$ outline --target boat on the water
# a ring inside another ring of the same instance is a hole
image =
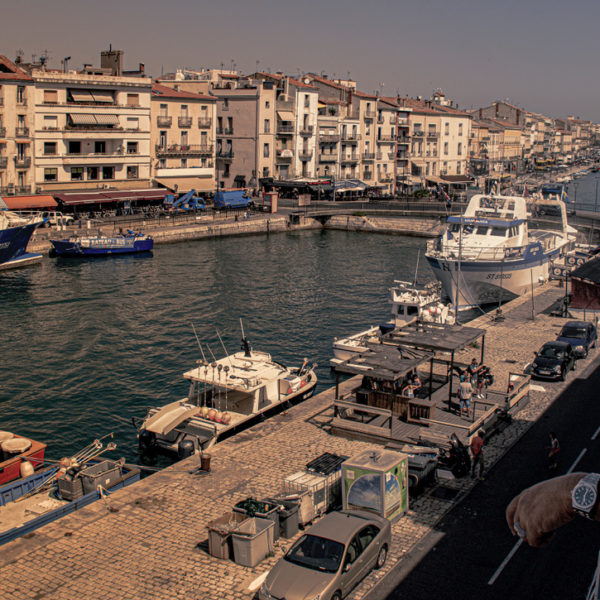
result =
[[[58,256],[78,257],[99,256],[148,252],[152,250],[154,242],[151,236],[131,231],[126,232],[128,233],[111,236],[98,235],[96,236],[73,236],[67,239],[55,240],[50,240],[53,247],[53,252]]]
[[[44,223],[44,219],[34,216],[27,216],[5,209],[6,205],[0,197],[0,270],[24,266],[33,262],[39,262],[42,258],[41,254],[27,253],[27,246],[35,230]]]
[[[245,335],[242,339],[242,351],[228,355],[212,362],[198,360],[198,367],[183,374],[190,383],[188,397],[160,407],[148,408],[144,419],[132,418],[138,433],[139,446],[143,454],[159,451],[184,457],[201,451],[253,424],[259,419],[281,410],[290,403],[302,402],[313,394],[317,381],[314,367],[309,367],[307,358],[301,367],[289,368],[273,360],[270,354],[252,349]]]
[[[390,289],[391,315],[390,321],[343,338],[335,338],[333,345],[334,358],[329,361],[332,366],[368,350],[368,344],[379,342],[380,336],[393,330],[407,326],[417,321],[431,323],[451,324],[455,322],[454,314],[450,306],[442,302],[441,293],[441,285],[437,282],[431,282],[424,284],[396,280]]]
[[[445,231],[439,238],[428,243],[426,257],[436,277],[442,284],[444,292],[461,310],[475,306],[504,302],[530,291],[532,286],[548,280],[549,274],[549,265],[567,252],[573,243],[575,230],[568,226],[564,201],[544,199],[544,205],[553,204],[553,213],[560,218],[555,221],[545,220],[528,225],[527,199],[521,196],[483,195],[474,195],[462,216],[450,216]]]
[[[21,436],[5,431],[0,431],[0,485],[7,483],[33,471],[43,466],[46,444]]]
[[[125,464],[125,460],[101,459],[100,455],[107,450],[114,450],[116,446],[112,443],[107,444],[106,449],[98,439],[92,444],[73,457],[61,460],[59,464],[50,468],[15,480],[0,487],[0,545],[30,533],[41,527],[93,502],[113,491],[132,484],[140,479],[140,469]]]

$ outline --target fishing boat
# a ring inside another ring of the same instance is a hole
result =
[[[140,479],[140,469],[126,465],[124,460],[101,459],[100,455],[107,450],[114,450],[116,446],[112,443],[107,444],[105,449],[98,439],[76,456],[67,459],[62,459],[59,464],[48,469],[19,479],[0,487],[0,545],[30,533],[109,494],[113,491],[132,484]]]
[[[209,448],[218,442],[248,427],[263,417],[281,410],[289,404],[303,401],[313,394],[317,381],[314,367],[309,367],[307,358],[301,367],[289,368],[273,360],[270,354],[252,349],[247,338],[242,336],[242,351],[209,362],[205,359],[198,362],[198,366],[182,375],[191,383],[187,397],[160,407],[148,408],[144,419],[132,418],[138,433],[140,451],[145,454],[158,451],[176,454],[182,458]]]
[[[534,285],[548,280],[550,263],[566,253],[575,241],[575,230],[568,226],[564,201],[544,199],[544,205],[552,204],[558,218],[555,222],[547,219],[528,226],[527,199],[521,196],[485,195],[474,195],[462,216],[450,216],[445,231],[439,238],[428,243],[426,257],[436,277],[442,284],[444,292],[460,310],[476,306],[504,302],[530,291]]]
[[[44,457],[46,448],[46,444],[34,440],[29,438],[13,434],[12,432],[0,431],[0,486],[24,475],[33,473],[33,470],[40,468],[44,463]]]
[[[355,334],[339,339],[335,337],[333,345],[334,358],[329,361],[332,366],[368,350],[368,343],[378,343],[382,334],[407,326],[417,321],[432,323],[447,323],[452,325],[455,321],[453,311],[449,305],[442,302],[440,282],[430,282],[426,284],[420,284],[413,282],[394,280],[394,286],[390,288],[391,320],[378,326],[374,326]]]
[[[44,223],[44,219],[33,216],[25,216],[13,211],[7,210],[4,201],[0,197],[0,270],[14,268],[41,261],[42,254],[27,253],[27,246],[33,234],[38,227]]]
[[[53,247],[54,254],[58,256],[75,257],[89,257],[148,252],[152,250],[154,242],[151,236],[129,230],[127,233],[110,236],[99,235],[95,236],[73,236],[67,239],[55,240],[50,240]]]

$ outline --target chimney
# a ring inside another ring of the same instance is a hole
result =
[[[112,50],[112,45],[110,45],[109,50],[101,52],[101,68],[110,69],[113,76],[118,76],[122,75],[123,67],[123,50]]]
[[[481,107],[479,110],[479,119],[481,120],[483,118],[482,109]]]
[[[139,63],[139,71],[142,76],[145,72],[145,64],[143,63]]]
[[[519,125],[520,121],[520,117],[521,111],[518,109],[517,108],[516,115],[516,125]]]

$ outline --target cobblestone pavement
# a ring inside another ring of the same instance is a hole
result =
[[[216,446],[212,451],[212,473],[202,476],[189,474],[199,459],[192,457],[90,506],[0,548],[0,596],[15,599],[172,599],[248,599],[254,597],[248,586],[276,562],[291,542],[280,539],[273,555],[253,569],[209,556],[206,550],[207,524],[230,510],[235,503],[249,496],[266,497],[280,490],[284,477],[302,469],[307,462],[324,452],[353,455],[374,445],[331,436],[320,425],[316,415],[331,404],[335,392],[331,389]],[[561,291],[550,283],[538,290],[535,321],[531,320],[531,298],[519,298],[505,311],[507,319],[501,324],[491,325],[488,317],[482,317],[475,325],[487,327],[486,360],[493,368],[500,386],[504,386],[509,370],[521,370],[544,340],[554,338],[561,320],[539,312],[560,297]],[[385,568],[367,577],[349,597],[355,600],[367,598],[376,584],[389,574],[434,527],[453,504],[426,492],[412,502],[408,514],[393,525],[393,544]],[[489,466],[497,461],[542,413],[565,384],[558,382],[532,393],[530,403],[520,411],[512,425],[491,440],[485,456]],[[475,484],[469,478],[445,483],[458,491],[457,501]],[[345,391],[353,385],[346,381],[340,388]],[[582,363],[594,361],[595,353]]]

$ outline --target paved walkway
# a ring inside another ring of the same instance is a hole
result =
[[[286,475],[302,470],[307,462],[324,452],[353,455],[373,445],[331,436],[311,418],[331,404],[335,391],[331,389],[213,448],[212,473],[202,476],[188,474],[188,470],[197,464],[197,458],[192,457],[111,496],[106,503],[101,501],[0,548],[0,596],[16,599],[168,599],[172,598],[223,599],[248,599],[254,597],[248,586],[279,559],[289,542],[278,542],[274,555],[252,569],[210,557],[206,552],[207,524],[248,496],[263,497],[278,492]],[[537,313],[535,321],[527,320],[527,299],[519,299],[506,311],[507,320],[499,325],[490,325],[488,316],[478,325],[489,327],[486,342],[488,361],[498,373],[497,382],[504,387],[508,370],[522,368],[542,342],[555,336],[560,319]],[[368,576],[350,597],[355,600],[377,595],[376,584],[393,570],[435,526],[453,503],[428,492],[411,502],[409,513],[393,525],[393,545],[385,568]],[[485,459],[492,465],[539,416],[565,384],[554,384],[549,392],[534,392],[530,402],[511,426],[491,440]],[[540,289],[536,302],[536,311],[544,310],[560,293],[560,289],[548,284]],[[470,478],[446,483],[459,497],[474,485]]]

